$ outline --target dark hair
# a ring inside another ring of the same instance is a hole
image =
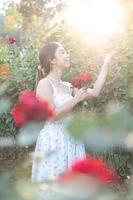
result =
[[[49,73],[51,69],[51,64],[50,62],[53,58],[54,60],[56,50],[59,45],[59,43],[57,42],[49,42],[47,43],[43,46],[40,48],[39,53],[40,66],[38,66],[36,76],[35,90],[36,89],[38,82],[48,74],[49,74]]]

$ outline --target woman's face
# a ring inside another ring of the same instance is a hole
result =
[[[69,55],[61,44],[58,44],[58,46],[55,53],[55,57],[53,61],[55,65],[61,68],[66,68],[70,67],[70,59]]]

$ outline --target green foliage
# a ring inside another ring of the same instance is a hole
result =
[[[3,44],[0,44],[0,64],[6,63],[8,59],[9,54],[9,50],[8,47]]]
[[[17,5],[15,3],[11,3],[13,4],[10,4],[9,8],[7,9],[6,14],[4,19],[5,27],[4,25],[5,30],[6,30],[10,31],[19,29],[19,27],[21,27],[22,22],[22,18],[21,14],[17,9]]]
[[[5,91],[5,95],[12,97],[13,99],[16,98],[21,91],[26,89],[30,90],[34,90],[35,81],[35,77],[38,64],[39,64],[38,57],[38,49],[34,48],[33,48],[32,44],[26,45],[22,44],[22,46],[16,46],[14,43],[11,47],[10,45],[10,56],[8,57],[9,61],[10,76],[9,74],[8,80],[10,83],[10,84],[6,92]]]
[[[9,111],[4,113],[0,116],[0,125],[1,123],[0,130],[0,136],[9,137],[15,137],[17,133],[17,131],[18,131],[13,119],[11,114]]]
[[[133,118],[129,112],[128,111],[126,107],[122,106],[118,108],[115,108],[115,111],[104,114],[91,113],[89,114],[82,113],[78,114],[76,113],[73,119],[68,125],[68,127],[67,127],[69,131],[75,138],[79,138],[84,140],[90,148],[94,148],[100,151],[100,149],[110,148],[111,146],[115,146],[124,145],[125,138],[128,132],[133,129]],[[98,142],[101,141],[100,143]]]
[[[34,0],[22,0],[19,6],[18,5],[18,10],[21,14],[23,18],[23,22],[22,24],[23,30],[24,30],[28,33],[28,37],[27,38],[29,37],[33,39],[35,39],[38,37],[42,38],[43,36],[44,38],[44,31],[45,33],[45,39],[46,37],[46,36],[56,24],[54,21],[55,17],[57,17],[61,13],[64,8],[65,4],[64,1],[58,0],[60,1],[49,0],[45,1],[41,0],[40,1]]]

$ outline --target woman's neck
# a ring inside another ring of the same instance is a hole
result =
[[[53,70],[55,71],[51,71],[48,75],[47,77],[51,77],[53,79],[57,81],[61,81],[62,75],[62,70],[55,70],[57,71]]]

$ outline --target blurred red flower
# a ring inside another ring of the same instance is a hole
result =
[[[9,37],[9,39],[8,39],[10,44],[14,44],[12,43],[16,42],[16,39],[13,37]]]
[[[53,111],[49,105],[48,102],[43,100],[43,101],[37,98],[35,92],[31,91],[23,91],[19,96],[19,102],[15,105],[14,106],[11,111],[13,117],[15,121],[18,126],[22,126],[29,122],[30,121],[44,121],[53,116]]]
[[[76,176],[81,174],[88,175],[95,178],[97,180],[102,184],[106,184],[104,185],[110,184],[117,181],[118,180],[118,176],[116,172],[107,164],[105,163],[101,157],[95,157],[88,155],[87,154],[86,158],[76,160],[71,166],[69,170],[65,173],[60,175],[59,177],[59,181],[62,183],[65,182],[63,183],[73,180]]]
[[[91,73],[85,72],[81,72],[80,74],[72,78],[71,83],[74,87],[76,87],[80,88],[84,86],[85,84],[89,84],[92,80],[92,78],[90,74]]]

